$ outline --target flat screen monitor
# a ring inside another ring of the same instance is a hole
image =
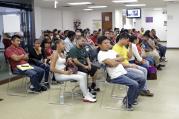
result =
[[[127,13],[126,14],[127,18],[141,18],[141,9],[140,8],[137,8],[133,9],[127,9]]]

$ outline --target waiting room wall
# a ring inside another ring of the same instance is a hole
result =
[[[178,16],[179,12],[178,14],[179,10],[179,3],[174,3],[176,4],[168,4],[167,8],[168,18],[167,34],[167,47],[172,48],[179,48],[179,14]]]
[[[53,9],[45,8],[35,7],[35,24],[36,34],[36,38],[39,38],[41,34],[41,31],[44,30],[53,30],[55,28],[65,30],[63,29],[73,30],[73,21],[75,18],[75,17],[74,13],[70,11],[66,11],[58,9]]]
[[[140,19],[130,20],[129,19],[125,21],[129,21],[127,23],[131,24],[127,26],[132,26],[137,29],[140,29],[142,27],[146,30],[151,30],[152,28],[156,29],[157,33],[157,35],[160,39],[162,41],[167,41],[167,35],[166,37],[167,31],[167,26],[164,26],[164,21],[167,21],[167,16],[166,12],[164,15],[163,12],[165,10],[161,9],[148,8],[142,9],[142,17]],[[146,17],[153,17],[153,22],[151,23],[146,23]],[[130,21],[132,22],[129,22]]]
[[[87,11],[78,12],[77,16],[79,20],[80,18],[81,22],[81,27],[82,29],[89,28],[92,32],[93,30],[97,30],[99,29],[94,29],[93,23],[95,22],[93,21],[101,21],[102,23],[102,12],[112,12],[112,18],[113,16],[112,23],[113,27],[112,25],[113,29],[115,26],[115,21],[114,17],[115,19],[115,15],[114,12],[115,14],[114,10],[104,11],[106,10],[97,10],[95,11],[91,11],[87,12]]]
[[[81,28],[89,28],[92,30],[90,31],[96,30],[98,30],[93,28],[93,20],[101,20],[101,12],[107,12],[102,10],[92,11],[88,12],[84,11],[79,12],[71,11],[56,9],[43,8],[35,7],[35,11],[36,31],[36,37],[39,37],[41,33],[41,30],[45,30],[48,29],[52,30],[55,28],[62,29],[62,30],[66,29],[73,30],[73,21],[76,19],[80,19],[81,23]],[[166,34],[166,26],[164,26],[164,22],[167,19],[166,14],[163,14],[163,10],[153,10],[153,8],[144,8],[146,9],[142,9],[142,18],[140,19],[136,19],[135,22],[137,23],[133,24],[132,23],[134,22],[126,22],[138,29],[142,28],[143,26],[145,30],[154,28],[157,30],[157,34],[161,40],[166,41],[167,39]],[[113,28],[116,26],[120,26],[120,28],[121,28],[123,24],[122,21],[122,10],[118,9],[116,10],[109,10],[113,12]],[[146,23],[145,21],[146,17],[153,17],[153,23]],[[129,21],[131,20],[126,20]],[[119,21],[121,22],[116,22]]]

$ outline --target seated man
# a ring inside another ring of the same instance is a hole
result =
[[[41,68],[34,66],[33,65],[33,69],[23,70],[23,71],[17,68],[17,64],[18,65],[26,64],[28,60],[28,55],[24,50],[23,48],[19,47],[21,39],[20,38],[18,35],[14,35],[13,37],[12,35],[11,42],[12,40],[12,45],[6,49],[5,53],[7,58],[8,58],[10,64],[12,69],[12,72],[16,74],[24,74],[28,76],[29,77],[30,77],[31,84],[30,89],[32,91],[38,92],[42,91],[46,91],[48,89],[44,86],[43,86],[40,84],[44,74],[44,70]]]
[[[76,46],[71,49],[69,53],[69,56],[73,58],[74,63],[78,66],[78,71],[84,72],[88,74],[92,77],[93,81],[91,87],[91,89],[95,91],[99,91],[99,88],[96,89],[95,86],[96,88],[95,78],[95,74],[97,70],[97,67],[96,67],[92,65],[87,52],[84,46],[85,46],[86,41],[84,37],[81,37],[77,39],[77,43]]]
[[[115,45],[115,41],[114,38],[111,37],[111,35],[113,31],[105,31],[104,36],[105,36],[110,40],[111,46],[112,49],[112,45],[113,47]]]
[[[167,61],[165,56],[166,54],[167,47],[159,43],[160,41],[160,40],[156,35],[156,30],[154,29],[152,29],[150,33],[150,36],[152,40],[154,40],[156,47],[159,51],[160,59],[162,61]]]
[[[154,59],[156,68],[159,70],[162,70],[161,66],[162,67],[166,66],[161,64],[160,63],[160,57],[158,51],[156,50],[154,42],[151,40],[148,32],[149,32],[151,31],[146,31],[144,35],[143,34],[142,48],[145,50],[146,56],[152,57]]]
[[[75,37],[76,36],[75,32],[71,31],[69,31],[67,36],[65,40],[64,39],[65,47],[65,51],[67,54],[70,50],[70,49],[74,47],[74,43]]]
[[[115,83],[125,85],[129,87],[127,94],[127,97],[128,101],[126,101],[126,98],[124,98],[123,103],[127,104],[128,102],[127,107],[130,111],[133,110],[133,105],[137,104],[136,103],[136,100],[139,94],[139,90],[140,92],[143,88],[145,83],[145,80],[141,77],[131,77],[130,72],[127,72],[124,68],[121,61],[125,60],[124,59],[124,58],[119,57],[117,53],[115,51],[111,50],[110,49],[110,40],[106,39],[108,38],[104,36],[102,36],[98,38],[98,44],[100,48],[100,50],[98,54],[98,58],[99,62],[105,64],[107,67],[107,73],[109,74],[111,81],[111,83]]]
[[[113,50],[117,52],[119,56],[123,57],[124,58],[126,59],[123,61],[123,65],[128,72],[131,72],[132,77],[136,77],[138,75],[142,76],[146,81],[147,79],[147,70],[144,68],[135,64],[131,64],[129,63],[129,59],[131,58],[133,53],[132,52],[132,45],[133,44],[129,43],[129,35],[126,33],[122,33],[124,34],[119,35],[116,40],[117,43],[113,46]],[[141,90],[141,95],[146,96],[153,96],[153,93],[150,92],[147,87],[147,81],[145,85],[145,86],[143,90],[142,92]],[[129,47],[127,50],[126,46],[129,45]]]

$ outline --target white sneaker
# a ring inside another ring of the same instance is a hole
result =
[[[84,103],[85,102],[95,103],[97,100],[92,98],[90,95],[86,95],[83,99]]]

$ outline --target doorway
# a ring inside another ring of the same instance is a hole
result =
[[[103,32],[107,30],[111,30],[112,28],[112,12],[102,12],[102,28]]]

